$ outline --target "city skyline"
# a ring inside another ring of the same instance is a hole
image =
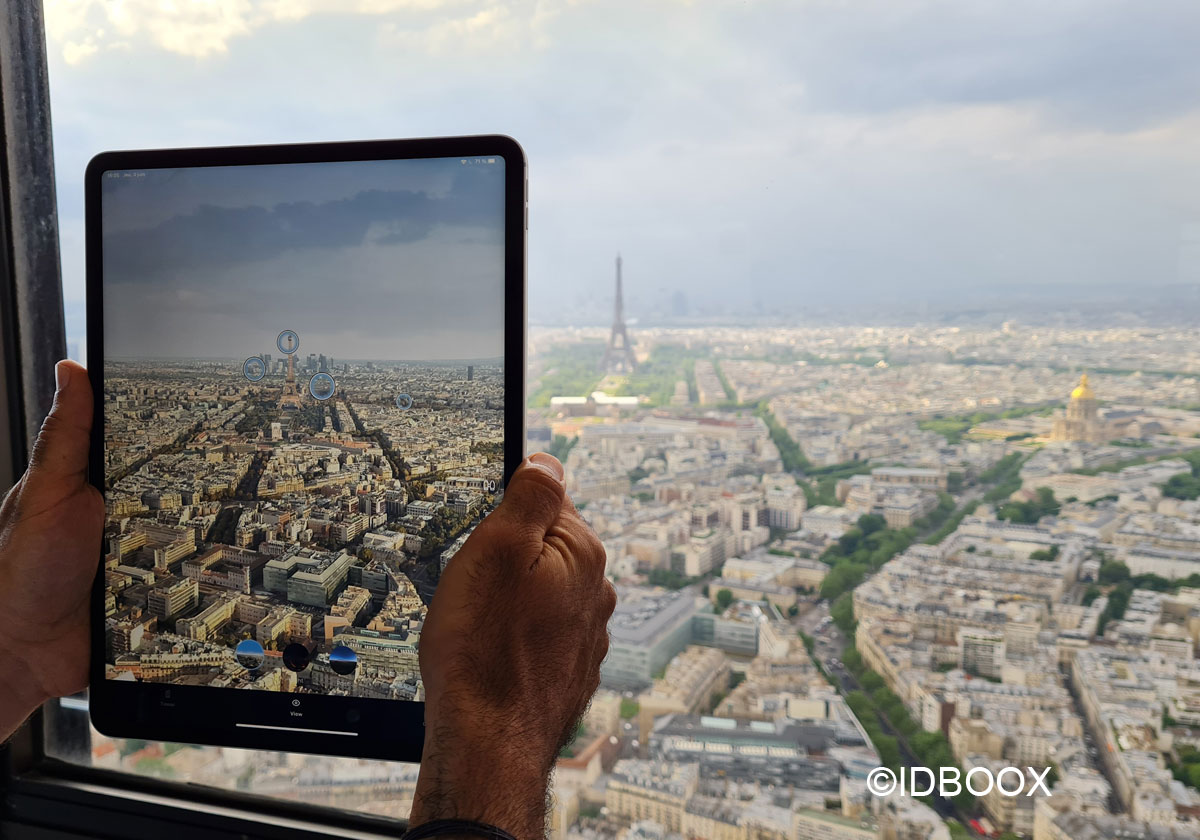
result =
[[[802,837],[883,840],[903,830],[919,840],[959,840],[962,831],[1008,831],[1037,840],[1076,840],[1138,830],[1157,840],[1188,838],[1200,802],[1200,773],[1188,744],[1200,728],[1200,644],[1200,354],[1190,328],[1086,328],[1008,323],[998,327],[643,327],[635,332],[633,371],[601,370],[607,327],[531,330],[527,448],[548,449],[564,461],[568,493],[600,537],[618,597],[599,694],[557,764],[552,793],[561,806],[554,840],[672,836]],[[394,519],[399,457],[414,471],[495,451],[472,434],[438,440],[433,426],[389,403],[395,371],[351,364],[346,390],[322,411],[288,411],[289,426],[268,421],[279,378],[262,393],[212,371],[173,383],[189,366],[162,366],[145,395],[137,365],[113,364],[109,397],[122,407],[110,469],[119,474],[140,462],[136,419],[154,404],[173,407],[182,388],[205,413],[206,434],[175,455],[171,436],[190,429],[194,414],[164,411],[153,429],[164,455],[126,475],[108,503],[130,518],[108,545],[123,556],[110,575],[121,618],[113,634],[115,670],[135,668],[137,655],[192,682],[209,656],[230,668],[253,669],[259,653],[196,647],[252,630],[266,652],[257,672],[225,671],[234,680],[279,681],[276,690],[323,690],[349,678],[365,692],[377,691],[380,669],[411,669],[414,655],[396,633],[381,650],[371,628],[415,622],[429,589],[412,536],[444,492],[446,508],[468,506],[486,477],[432,479]],[[403,817],[416,780],[409,771],[386,764],[315,759],[312,779],[284,780],[289,759],[261,752],[240,763],[252,791]],[[875,796],[865,783],[869,769],[930,766],[994,772],[1010,763],[1055,775],[1045,791],[1014,806],[1002,798]],[[312,616],[311,635],[319,637],[317,601],[329,606],[315,665],[293,680],[280,629],[291,613],[256,618],[267,606]],[[160,757],[191,781],[220,785],[225,752]],[[111,763],[99,738],[92,760],[142,773],[160,765],[154,744]],[[429,368],[427,374],[468,390],[484,378],[499,395],[498,372]],[[334,558],[327,535],[352,532],[381,501],[379,524]],[[301,476],[315,489],[366,484],[366,491],[288,500],[289,484]],[[220,485],[243,470],[259,487],[253,502],[243,480],[229,500]],[[344,646],[371,660],[343,678]],[[420,686],[403,678],[386,689],[407,698]],[[249,456],[269,445],[275,450],[262,472]],[[236,528],[213,508],[246,508]],[[316,567],[292,583],[281,576],[291,565]],[[328,792],[318,780],[336,772],[346,783]],[[240,575],[264,563],[262,587]],[[400,573],[393,593],[379,572]],[[390,444],[375,452],[376,425]],[[180,545],[198,531],[208,542]]]

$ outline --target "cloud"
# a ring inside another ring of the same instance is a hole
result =
[[[265,351],[281,328],[297,330],[305,349],[341,358],[430,359],[491,357],[502,353],[504,273],[502,180],[498,168],[462,169],[456,160],[279,168],[170,170],[140,178],[104,179],[117,187],[104,195],[104,214],[116,230],[104,236],[106,352],[113,355],[164,356],[247,356]],[[320,200],[280,200],[281,196],[329,191],[331,168],[351,179],[373,173],[380,184],[442,182],[443,189],[367,189]],[[260,201],[246,205],[231,189],[240,179]]]
[[[293,23],[318,15],[397,17],[401,21],[386,24],[392,38],[411,44],[417,43],[407,36],[419,30],[422,47],[438,51],[462,43],[462,39],[485,39],[498,44],[516,33],[521,19],[537,24],[550,14],[550,4],[541,0],[505,5],[474,0],[178,0],[168,3],[157,0],[46,0],[45,10],[48,39],[60,47],[67,64],[80,64],[105,48],[128,48],[131,43],[146,42],[161,50],[197,59],[227,53],[232,42],[274,25]]]
[[[272,259],[290,251],[351,248],[365,243],[398,244],[422,241],[438,226],[475,226],[488,228],[495,239],[503,224],[502,179],[479,168],[455,173],[450,191],[443,197],[412,190],[365,190],[346,198],[323,201],[290,201],[269,205],[220,206],[206,203],[146,228],[127,229],[121,217],[112,218],[114,232],[107,232],[104,241],[105,276],[120,282],[159,282],[183,265],[190,270]],[[126,179],[105,179],[106,195],[123,194],[132,210],[137,208],[139,188]],[[246,172],[245,177],[259,179],[266,190],[279,183],[280,174],[261,169],[259,173]],[[318,167],[308,171],[311,180],[319,175]]]
[[[1200,5],[1188,0],[1147,3],[1140,0],[986,0],[964,3],[953,0],[913,0],[870,4],[853,14],[846,3],[818,1],[806,4],[793,26],[779,27],[774,10],[764,6],[734,22],[736,37],[758,38],[779,57],[780,65],[806,79],[812,106],[820,110],[867,113],[929,107],[998,104],[1041,104],[1044,117],[1114,130],[1135,129],[1194,110],[1200,90],[1200,63],[1196,59],[1196,32],[1200,30]]]
[[[1053,282],[1163,284],[1179,278],[1179,231],[1200,220],[1200,56],[1189,43],[1200,7],[1190,2],[979,0],[711,2],[389,2],[248,3],[234,16],[251,28],[200,59],[162,47],[148,24],[156,16],[183,28],[185,19],[141,0],[124,3],[144,10],[146,24],[130,35],[96,14],[100,4],[80,0],[64,35],[51,35],[55,144],[68,292],[82,296],[82,171],[88,156],[100,149],[504,132],[523,142],[530,158],[530,311],[604,318],[611,303],[612,257],[623,251],[631,315],[675,288],[723,313],[761,301],[809,305],[834,296],[936,300],[948,289],[966,297],[988,284]],[[67,35],[90,53],[68,66],[62,46]],[[368,239],[411,236],[402,226],[370,228]],[[287,201],[324,200],[323,196],[288,195]]]

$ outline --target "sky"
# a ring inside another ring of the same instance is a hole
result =
[[[504,270],[504,162],[464,167],[459,159],[439,159],[106,172],[101,181],[104,267],[105,355],[120,357],[245,357],[266,353],[281,356],[274,346],[279,332],[290,329],[300,336],[300,351],[345,360],[436,360],[497,358],[503,356]]]
[[[1200,284],[1200,8],[1191,0],[762,0],[750,3],[727,0],[388,0],[45,0],[67,310],[83,296],[82,174],[88,157],[102,149],[502,133],[521,141],[530,161],[529,301],[532,320],[603,324],[610,317],[614,255],[623,255],[627,313],[645,321],[666,310],[733,312],[986,301],[1054,289],[1081,299],[1115,287],[1145,290]]]

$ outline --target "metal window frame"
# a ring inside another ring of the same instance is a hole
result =
[[[11,486],[24,468],[33,438],[54,399],[53,365],[66,354],[44,21],[41,0],[6,0],[0,4],[0,376],[0,491]],[[185,840],[235,836],[270,840],[345,837],[367,840],[398,835],[406,827],[402,821],[198,785],[176,783],[74,764],[45,755],[44,733],[46,725],[86,726],[85,712],[63,709],[56,700],[36,712],[6,745],[0,745],[0,836],[24,839],[149,836],[168,831]]]

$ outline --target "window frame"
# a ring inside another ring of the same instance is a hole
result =
[[[32,441],[54,398],[54,364],[66,354],[46,52],[42,0],[9,0],[0,6],[0,376],[0,482],[4,491],[16,481],[28,458]],[[46,754],[45,727],[56,723],[86,727],[86,713],[52,701],[35,712],[0,751],[0,835],[21,839],[144,835],[172,828],[182,838],[242,837],[269,840],[345,837],[365,839],[399,836],[406,827],[406,821],[207,786],[149,778],[125,772],[75,764]]]

